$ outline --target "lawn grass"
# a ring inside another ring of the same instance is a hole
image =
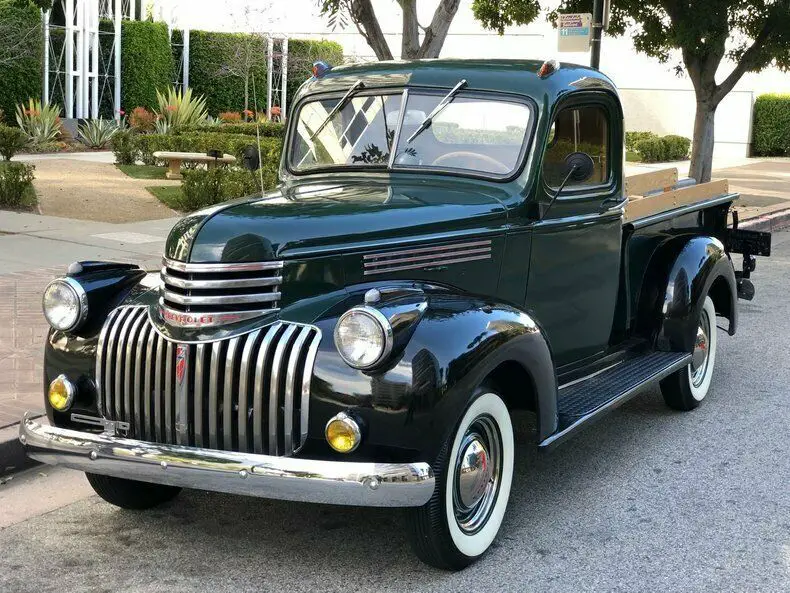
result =
[[[123,165],[117,164],[116,167],[128,176],[138,179],[165,179],[166,167],[161,167],[149,165]]]
[[[182,194],[180,185],[170,185],[166,186],[150,186],[145,188],[164,204],[174,210],[181,210],[181,206],[180,206]]]
[[[629,162],[641,162],[641,157],[639,153],[632,151],[626,151],[626,161]]]

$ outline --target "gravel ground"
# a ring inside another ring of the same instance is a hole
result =
[[[31,162],[36,166],[34,186],[39,197],[40,214],[76,219],[116,223],[141,221],[166,218],[178,215],[162,204],[144,188],[155,183],[150,180],[134,179],[124,174],[112,164],[71,159],[39,159]],[[165,185],[176,182],[157,180],[156,185]]]
[[[648,391],[551,454],[537,454],[529,444],[529,424],[521,417],[513,495],[504,525],[491,551],[473,567],[455,574],[434,570],[419,563],[412,555],[403,536],[403,515],[396,511],[303,505],[189,491],[165,508],[143,513],[120,511],[91,496],[45,514],[38,514],[0,531],[0,591],[43,593],[47,591],[253,591],[454,591],[771,592],[790,591],[790,393],[787,354],[790,349],[788,278],[790,274],[790,232],[774,235],[775,257],[758,262],[756,300],[740,303],[740,333],[732,339],[721,333],[713,390],[699,410],[683,414],[666,409],[657,390]]]

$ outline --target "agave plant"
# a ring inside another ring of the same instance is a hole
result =
[[[118,124],[113,120],[106,120],[99,118],[100,119],[89,120],[78,127],[78,134],[80,139],[86,146],[96,149],[101,149],[106,147],[119,128]]]
[[[193,97],[192,90],[188,88],[184,91],[170,87],[165,94],[157,90],[158,108],[156,112],[160,120],[166,121],[169,128],[176,126],[197,126],[205,122],[208,116],[205,97]]]
[[[40,100],[31,98],[27,104],[19,104],[16,109],[16,117],[17,123],[34,144],[40,144],[55,141],[60,133],[59,121],[60,105],[44,105]]]
[[[155,120],[154,125],[154,132],[157,134],[168,134],[171,130],[171,124],[165,119],[160,117]]]

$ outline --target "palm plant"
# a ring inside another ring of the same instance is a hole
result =
[[[78,134],[81,141],[90,148],[99,149],[105,148],[119,129],[118,124],[113,120],[106,120],[101,118],[93,120],[89,120],[78,127]]]
[[[158,108],[156,112],[160,121],[164,120],[169,128],[177,126],[196,126],[206,122],[208,115],[205,96],[193,97],[192,89],[181,90],[170,87],[166,94],[157,90]]]
[[[60,105],[43,105],[41,100],[30,98],[27,104],[19,104],[16,109],[16,122],[35,145],[55,141],[60,133],[59,123]]]

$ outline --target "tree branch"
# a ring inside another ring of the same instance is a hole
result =
[[[779,19],[767,17],[762,29],[748,49],[744,53],[734,69],[721,84],[716,87],[714,95],[714,99],[717,104],[729,93],[745,73],[760,66],[760,53],[766,42],[773,34]]]
[[[431,23],[425,30],[425,35],[417,56],[419,58],[434,58],[438,57],[449,30],[450,25],[459,7],[460,0],[441,0],[434,13]]]
[[[379,60],[392,60],[393,57],[377,18],[372,5],[371,0],[350,0],[349,13],[360,33],[365,39],[368,44],[373,50]]]
[[[416,0],[398,0],[403,12],[403,18],[401,58],[406,59],[416,58],[420,47],[419,36],[419,23],[417,17],[417,4]]]

